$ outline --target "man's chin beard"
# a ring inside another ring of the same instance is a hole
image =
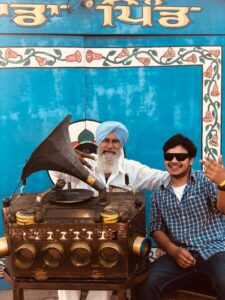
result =
[[[118,169],[118,163],[121,153],[117,153],[119,154],[110,151],[106,151],[102,153],[98,153],[98,166],[99,170],[105,174],[111,174],[117,171]]]

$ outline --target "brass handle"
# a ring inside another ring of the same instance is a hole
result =
[[[133,253],[137,255],[137,256],[146,257],[147,257],[150,252],[151,248],[151,243],[150,239],[145,237],[139,236],[137,236],[133,242],[132,247]]]
[[[1,237],[0,240],[0,257],[3,257],[9,255],[9,249],[6,237]]]

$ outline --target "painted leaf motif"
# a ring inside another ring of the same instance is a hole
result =
[[[138,52],[140,48],[134,48],[133,50],[133,54],[137,53]]]
[[[24,53],[26,55],[27,55],[33,52],[33,49],[31,49],[27,48]]]
[[[7,62],[5,61],[0,61],[0,65],[2,66],[6,66],[7,64]]]
[[[110,64],[105,61],[103,62],[103,66],[110,66]]]
[[[158,56],[158,52],[155,50],[154,50],[150,52],[153,56]]]
[[[116,51],[113,50],[109,52],[108,55],[108,56],[112,56],[115,55]]]
[[[54,49],[55,54],[58,56],[62,56],[62,53],[60,49]]]
[[[211,149],[213,153],[213,154],[217,155],[218,154],[217,149],[213,148]]]
[[[30,59],[27,59],[24,63],[23,65],[26,66],[30,65]]]
[[[52,64],[53,66],[55,62],[51,60],[48,60],[46,63],[46,65],[52,66]]]

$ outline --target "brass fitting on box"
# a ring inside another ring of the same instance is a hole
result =
[[[9,250],[8,243],[6,237],[1,237],[0,240],[0,257],[3,257],[9,255]]]

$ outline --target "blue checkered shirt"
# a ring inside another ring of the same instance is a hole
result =
[[[203,259],[207,259],[217,252],[225,251],[225,216],[220,213],[216,208],[217,190],[216,185],[206,178],[203,172],[191,170],[190,180],[184,190],[183,196],[179,202],[173,190],[170,177],[158,188],[152,193],[151,202],[151,214],[150,231],[151,233],[156,230],[161,230],[165,232],[173,243],[188,250],[197,250]]]

